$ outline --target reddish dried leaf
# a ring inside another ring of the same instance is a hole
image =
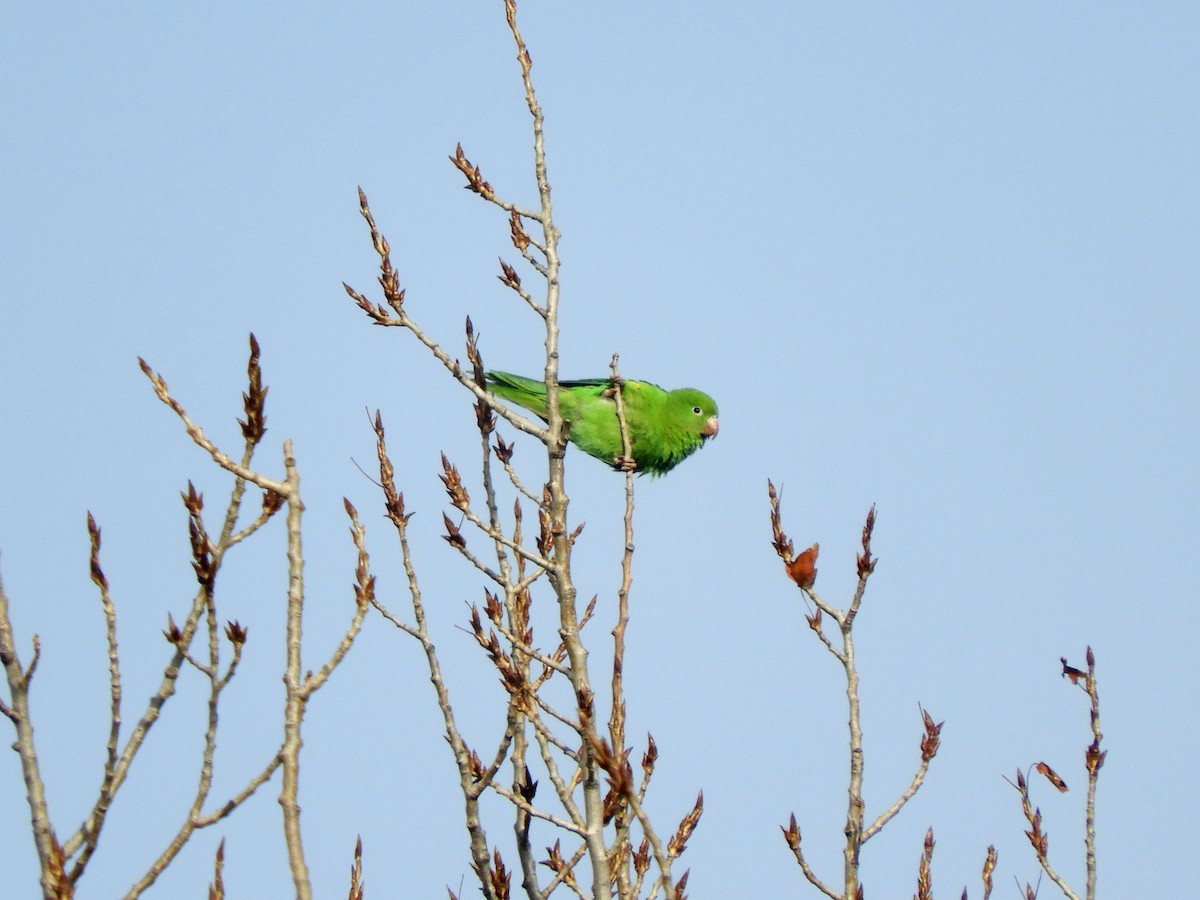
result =
[[[1035,767],[1038,772],[1042,775],[1061,792],[1068,792],[1068,787],[1065,782],[1049,765],[1044,762],[1038,762]]]
[[[801,589],[812,589],[817,574],[816,563],[819,551],[819,544],[814,543],[811,547],[801,552],[790,562],[785,565],[789,576]]]
[[[1059,657],[1063,668],[1062,675],[1070,680],[1074,684],[1078,684],[1082,678],[1086,681],[1087,673],[1080,670],[1069,665],[1065,657]]]

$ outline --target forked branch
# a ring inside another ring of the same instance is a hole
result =
[[[809,626],[825,648],[843,667],[849,716],[849,756],[848,799],[844,833],[842,894],[838,892],[819,877],[803,853],[800,830],[793,814],[782,832],[807,881],[828,897],[838,900],[857,897],[862,889],[859,874],[861,852],[864,845],[884,828],[915,795],[924,782],[929,766],[939,748],[942,723],[936,723],[925,710],[921,710],[924,732],[920,742],[920,759],[917,770],[908,786],[891,805],[866,826],[863,781],[865,755],[861,725],[861,704],[853,629],[869,580],[877,565],[877,559],[872,555],[871,544],[876,518],[874,506],[868,512],[861,536],[861,552],[856,556],[857,586],[849,604],[844,610],[824,600],[814,589],[817,572],[816,564],[819,548],[817,543],[798,553],[783,528],[780,491],[768,480],[768,494],[773,547],[783,562],[786,574],[816,608],[805,616]],[[932,896],[931,876],[929,872],[933,844],[931,831],[926,843],[918,878],[918,897]],[[827,615],[837,625],[839,641],[836,645],[825,631],[824,620]]]

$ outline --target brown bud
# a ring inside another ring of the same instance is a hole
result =
[[[692,809],[683,819],[668,845],[668,856],[673,859],[678,857],[683,853],[687,841],[695,829],[701,817],[703,810],[703,793],[701,790]]]
[[[497,435],[497,443],[494,449],[498,458],[501,462],[506,464],[510,462],[514,451],[514,446],[507,444],[501,436]]]
[[[245,644],[248,634],[248,627],[241,626],[240,623],[235,620],[227,623],[225,631],[226,636],[229,641],[237,647]]]
[[[87,515],[87,525],[91,550],[89,563],[91,580],[103,591],[108,590],[108,583],[100,565],[99,554],[101,543],[101,531],[90,511]]]
[[[466,542],[460,531],[459,527],[453,523],[447,515],[443,512],[444,525],[448,533],[442,537],[453,546],[459,549],[464,549],[466,546]]]
[[[925,731],[921,744],[922,761],[929,762],[936,754],[940,746],[940,732],[945,722],[935,723],[926,710],[921,709]]]
[[[658,756],[657,746],[652,735],[648,734],[647,737],[648,741],[647,748],[642,761],[642,768],[649,774],[653,769]]]
[[[790,815],[789,825],[786,827],[781,826],[781,830],[789,847],[794,851],[800,848],[801,840],[801,833],[794,813]]]
[[[182,639],[182,633],[174,621],[172,616],[168,614],[168,628],[162,632],[170,644],[177,645]]]

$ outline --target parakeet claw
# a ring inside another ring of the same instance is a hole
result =
[[[618,456],[615,460],[615,466],[622,471],[627,472],[634,472],[637,468],[636,462],[632,457]]]
[[[618,388],[623,388],[625,384],[625,379],[620,376],[614,376],[609,379],[609,386],[602,392],[601,396],[606,397],[615,397]]]

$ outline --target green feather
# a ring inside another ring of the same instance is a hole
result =
[[[689,388],[668,391],[650,382],[626,380],[622,389],[622,397],[636,471],[656,476],[664,474],[701,447],[707,439],[716,435],[718,428],[718,410],[715,401],[705,393]],[[583,451],[619,470],[623,447],[611,382],[607,379],[559,381],[559,407],[564,420],[569,423],[569,440]],[[495,395],[534,413],[543,419],[547,418],[546,386],[542,381],[498,371],[486,372],[487,387]]]

